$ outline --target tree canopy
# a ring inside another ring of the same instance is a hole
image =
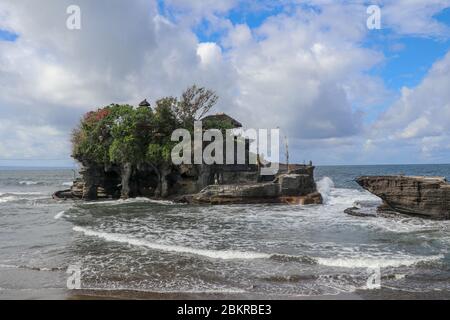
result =
[[[212,91],[194,85],[187,89],[182,95],[180,99],[172,97],[166,97],[158,100],[154,108],[145,106],[137,107],[126,105],[113,104],[88,113],[82,118],[78,127],[72,133],[73,157],[83,162],[102,164],[128,164],[137,165],[143,163],[150,163],[157,166],[169,163],[171,151],[174,144],[171,140],[171,133],[178,128],[184,128],[192,131],[194,122],[200,119],[212,109],[218,100],[218,96]],[[226,129],[230,125],[213,122],[208,125],[220,129]]]

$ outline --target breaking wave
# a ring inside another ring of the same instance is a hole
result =
[[[0,203],[5,203],[23,201],[30,201],[46,199],[49,197],[44,194],[45,193],[33,192],[9,192],[5,193],[0,193]]]
[[[327,203],[330,197],[331,191],[335,186],[335,185],[332,179],[328,177],[324,177],[316,183],[318,191],[320,192],[324,200],[324,203]]]
[[[437,261],[442,259],[445,257],[442,255],[438,255],[434,256],[419,256],[413,257],[413,256],[393,258],[375,257],[348,257],[326,258],[316,258],[317,262],[322,265],[331,267],[354,268],[369,268],[378,267],[382,268],[391,267],[398,267],[405,266],[407,267],[415,265],[419,263]]]
[[[66,270],[66,268],[58,267],[38,267],[23,265],[14,265],[4,264],[0,264],[0,269],[25,269],[35,271],[42,271],[51,272],[58,271],[62,271]]]
[[[65,213],[65,211],[62,211],[58,213],[54,216],[55,221],[56,220],[57,220],[63,217]]]
[[[284,254],[272,254],[270,257],[271,260],[281,262],[283,263],[288,262],[297,262],[306,264],[313,265],[317,264],[317,260],[314,258],[305,255],[301,256],[290,255]]]
[[[118,234],[94,231],[81,227],[74,227],[73,231],[80,232],[88,236],[91,236],[114,242],[124,243],[135,246],[144,247],[161,251],[184,253],[197,255],[215,259],[231,260],[236,259],[236,260],[243,259],[259,259],[270,258],[271,255],[253,252],[245,252],[229,250],[214,250],[198,249],[173,245],[165,245],[151,242],[144,239],[140,239],[132,238],[122,234]]]
[[[138,198],[134,198],[123,200],[124,199],[114,200],[99,201],[91,202],[87,202],[80,204],[84,206],[101,205],[110,205],[112,206],[125,204],[140,203],[149,203],[163,205],[172,205],[176,203],[171,201],[165,200],[157,200],[141,197],[136,197]]]
[[[45,182],[35,181],[20,181],[19,184],[20,185],[32,186],[33,185],[43,185],[44,183]]]

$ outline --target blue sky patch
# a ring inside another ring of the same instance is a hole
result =
[[[18,36],[17,34],[10,32],[9,31],[0,29],[0,41],[8,41],[13,42],[17,40]]]

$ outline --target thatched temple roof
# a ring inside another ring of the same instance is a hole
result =
[[[217,121],[230,123],[234,128],[242,128],[242,124],[238,121],[228,115],[224,113],[216,113],[218,114],[206,116],[200,120],[204,122],[211,121]]]
[[[139,106],[142,107],[150,107],[150,103],[146,100],[148,99],[144,99],[143,101],[139,103]]]

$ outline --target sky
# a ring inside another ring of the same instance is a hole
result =
[[[135,105],[146,97],[151,103],[163,96],[179,96],[184,89],[194,83],[216,91],[220,99],[215,111],[228,113],[249,128],[280,128],[282,136],[288,137],[291,162],[311,161],[320,165],[340,165],[442,163],[450,163],[450,0],[282,0],[278,1],[216,0],[97,0],[1,0],[0,5],[0,166],[75,166],[70,157],[70,134],[84,113],[112,103],[127,103]],[[81,30],[71,30],[66,27],[69,5],[78,5],[81,11]],[[376,4],[381,8],[381,29],[369,29],[367,7]]]

